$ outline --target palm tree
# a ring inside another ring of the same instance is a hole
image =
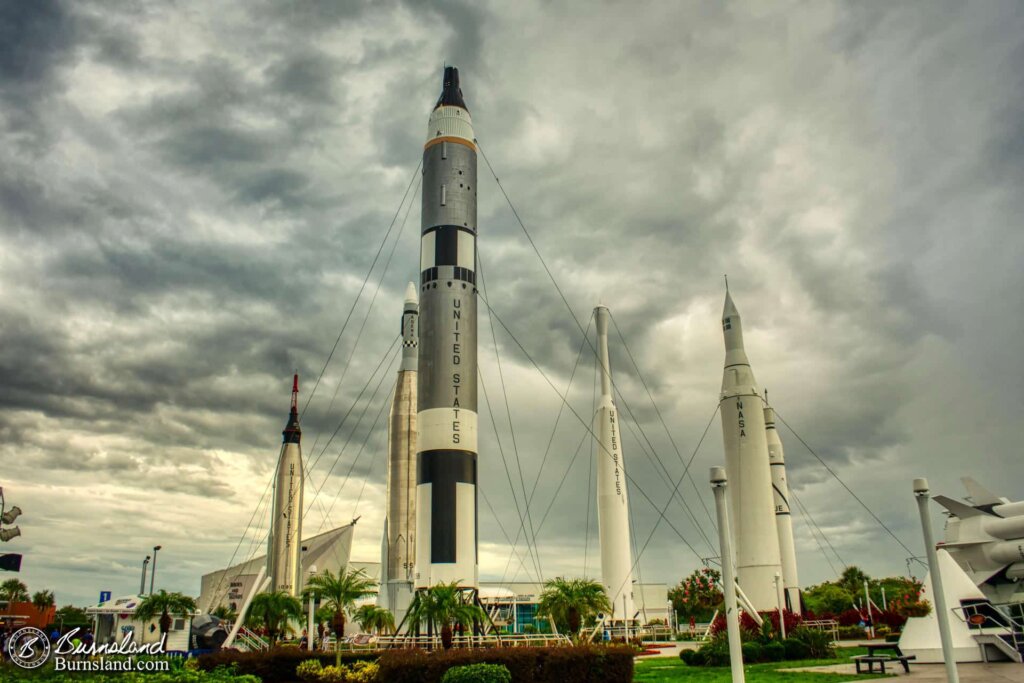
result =
[[[249,611],[249,619],[261,623],[266,629],[272,646],[276,645],[279,635],[287,628],[288,622],[292,619],[300,620],[303,614],[302,605],[299,599],[284,591],[261,593],[253,598]]]
[[[49,608],[55,606],[55,601],[54,592],[47,590],[35,592],[32,597],[32,602],[35,607],[41,614]]]
[[[0,599],[6,600],[10,603],[17,602],[25,602],[29,601],[29,596],[27,586],[17,579],[9,579],[0,584]]]
[[[234,622],[237,618],[237,614],[229,607],[225,605],[220,605],[210,612],[211,615],[228,622]]]
[[[340,569],[336,576],[328,568],[308,578],[303,595],[308,599],[314,595],[320,598],[321,605],[332,609],[332,626],[338,639],[343,638],[347,611],[351,610],[357,600],[374,594],[377,582],[367,576],[363,569],[354,570]]]
[[[440,628],[443,649],[451,649],[453,641],[453,626],[458,623],[464,627],[470,627],[476,622],[483,622],[486,618],[486,614],[479,606],[465,602],[465,593],[459,588],[458,581],[446,584],[438,584],[420,593],[409,615],[410,627],[417,630],[424,622],[431,631],[436,627]]]
[[[579,633],[582,623],[591,616],[601,612],[610,612],[612,608],[604,586],[592,579],[567,579],[559,577],[545,582],[545,587],[540,599],[538,614],[549,616],[558,624],[567,626],[569,632],[575,635]]]
[[[387,609],[373,605],[368,604],[360,607],[355,612],[354,617],[357,622],[365,632],[375,631],[379,636],[382,632],[387,633],[393,633],[395,626],[395,622],[393,614]]]
[[[147,621],[159,615],[159,626],[162,639],[166,637],[172,623],[172,615],[186,617],[192,615],[197,610],[195,601],[190,597],[178,592],[169,593],[162,589],[155,593],[145,596],[136,608],[134,614],[135,619],[142,621]]]

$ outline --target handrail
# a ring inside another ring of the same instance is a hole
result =
[[[521,647],[536,646],[567,646],[572,644],[570,638],[563,634],[504,634],[500,635],[478,635],[452,636],[453,648],[473,648],[501,646]],[[443,645],[439,633],[431,636],[423,635],[418,636],[412,635],[380,636],[377,640],[377,647],[381,649],[402,648],[431,648],[438,649]]]
[[[833,619],[827,619],[823,620],[811,620],[801,622],[801,626],[829,632],[832,636],[833,640],[838,641],[839,639],[839,625],[837,621]]]
[[[1023,633],[1021,625],[1012,617],[1006,614],[994,604],[986,602],[969,604],[953,607],[952,611],[960,620],[968,625],[969,629],[977,630],[979,635],[992,635],[984,633],[986,628],[991,628],[999,631],[998,636],[1008,636],[1012,642],[1014,649],[1021,651]],[[1008,623],[1001,622],[979,608],[991,607],[1004,618]],[[981,617],[981,621],[976,622],[976,617]]]

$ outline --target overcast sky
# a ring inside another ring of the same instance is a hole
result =
[[[133,592],[144,554],[161,543],[157,586],[198,595],[200,574],[261,549],[269,513],[257,504],[269,481],[287,415],[291,372],[301,373],[304,405],[396,214],[397,220],[304,418],[304,454],[309,464],[307,534],[358,516],[355,558],[378,559],[384,500],[384,420],[374,422],[394,381],[390,356],[406,282],[417,277],[419,204],[415,172],[444,63],[458,65],[479,141],[571,307],[571,316],[481,159],[479,243],[492,308],[560,392],[566,392],[590,311],[599,301],[609,306],[640,373],[612,331],[612,362],[624,416],[624,451],[636,485],[630,490],[636,546],[643,544],[717,405],[724,354],[720,322],[725,272],[744,321],[748,354],[779,413],[916,555],[923,553],[910,479],[927,475],[935,491],[960,496],[959,476],[971,475],[1012,499],[1024,496],[1019,433],[1024,399],[1024,222],[1024,12],[1018,2],[774,3],[410,2],[4,2],[0,14],[0,482],[10,503],[23,507],[22,536],[2,548],[26,554],[21,577],[32,590],[55,589],[59,603],[94,603],[100,591]],[[519,519],[513,498],[531,490],[550,438],[553,442],[530,510],[538,541],[541,572],[598,575],[595,512],[589,511],[590,441],[586,440],[557,497],[558,484],[583,438],[592,406],[594,365],[586,344],[553,439],[560,399],[500,324],[480,317],[480,361],[494,420],[481,403],[481,489],[480,514],[481,578],[532,577],[534,561],[506,568]],[[907,554],[785,428],[790,484],[834,549],[821,550],[805,515],[794,516],[802,583],[826,580],[846,561],[875,574],[905,574]],[[697,523],[674,501],[640,560],[641,579],[674,583],[714,553],[707,468],[724,461],[717,417],[681,490]],[[506,415],[496,345],[509,404]]]

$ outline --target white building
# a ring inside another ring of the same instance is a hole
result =
[[[86,609],[86,613],[94,619],[93,632],[96,644],[106,643],[112,635],[119,644],[126,635],[131,635],[131,641],[139,645],[158,642],[161,636],[159,628],[159,616],[147,621],[135,619],[134,611],[145,596],[131,595],[112,599]],[[190,649],[189,641],[192,617],[172,616],[171,628],[167,635],[165,646],[166,651],[186,651]]]

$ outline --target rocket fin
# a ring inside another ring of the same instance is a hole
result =
[[[1009,503],[1008,499],[996,495],[981,485],[970,477],[963,477],[961,480],[969,495],[969,499],[976,505],[995,505]]]
[[[980,516],[994,516],[992,514],[944,496],[936,495],[933,499],[948,510],[952,514],[962,519]]]

